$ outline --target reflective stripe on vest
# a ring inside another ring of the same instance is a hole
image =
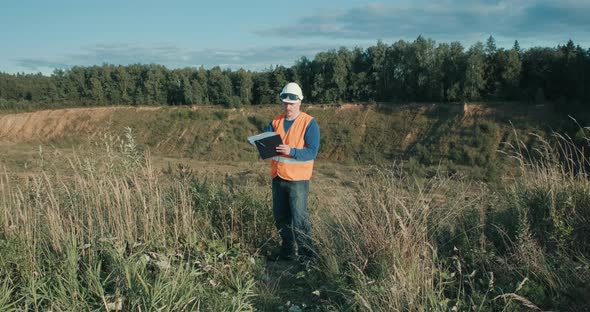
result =
[[[285,180],[294,181],[309,180],[312,175],[314,162],[313,160],[303,161],[297,160],[292,157],[285,155],[273,157],[271,161],[271,175],[273,178],[278,176]],[[295,120],[287,132],[284,131],[284,115],[280,115],[275,117],[272,122],[273,128],[281,137],[283,144],[289,145],[292,148],[301,149],[306,147],[304,139],[305,132],[309,124],[314,118],[305,113],[301,112],[299,116]]]
[[[294,159],[295,158],[290,158],[278,156],[273,156],[272,159],[278,162],[280,162],[290,164],[304,164],[313,162],[313,160],[302,161]]]

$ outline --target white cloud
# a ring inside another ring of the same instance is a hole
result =
[[[208,68],[216,66],[234,69],[242,68],[254,70],[262,70],[274,65],[282,65],[289,66],[302,56],[312,57],[318,52],[333,48],[333,46],[323,45],[310,45],[263,47],[244,49],[228,49],[222,50],[210,49],[192,50],[176,46],[172,44],[158,44],[147,46],[124,44],[98,44],[93,46],[85,47],[80,53],[60,56],[39,58],[22,58],[14,60],[17,66],[33,71],[42,71],[46,73],[48,68],[69,68],[75,66],[82,66],[99,65],[105,63],[119,65],[157,63],[171,68],[192,67],[198,67],[202,65]]]
[[[393,40],[416,37],[421,34],[425,36],[444,41],[457,40],[462,41],[466,38],[484,35],[514,39],[526,39],[537,38],[541,42],[550,38],[561,37],[563,41],[575,37],[584,44],[588,44],[590,36],[590,1],[575,0],[559,1],[540,0],[484,1],[477,2],[464,0],[448,0],[434,3],[422,1],[397,4],[377,4],[337,11],[332,14],[320,13],[300,18],[297,23],[259,30],[255,32],[263,36],[276,37],[307,38],[314,37],[320,38],[341,39],[374,40],[378,39]],[[561,43],[556,41],[554,45]]]
[[[125,65],[139,63],[157,63],[171,68],[204,66],[208,68],[215,66],[235,69],[240,68],[262,70],[278,64],[289,66],[302,56],[313,57],[316,53],[344,45],[350,47],[354,45],[365,47],[380,39],[391,42],[401,39],[412,40],[421,35],[441,42],[460,41],[466,45],[493,35],[500,46],[511,45],[515,40],[519,40],[523,49],[534,45],[549,46],[563,44],[569,39],[585,47],[590,46],[590,0],[578,0],[553,1],[547,0],[486,0],[482,1],[454,0],[442,0],[434,3],[426,0],[403,0],[396,4],[374,4],[347,9],[325,9],[313,15],[301,17],[296,23],[263,29],[256,31],[261,36],[283,38],[290,45],[226,49],[188,49],[175,44],[165,43],[146,45],[115,43],[105,43],[84,47],[78,53],[41,57],[23,57],[13,60],[15,67],[36,71],[50,72],[54,68],[67,68],[78,65],[87,66],[105,63]],[[303,45],[298,42],[309,42]]]

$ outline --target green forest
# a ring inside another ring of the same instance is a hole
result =
[[[316,54],[312,60],[302,56],[292,67],[277,65],[259,72],[242,69],[232,70],[218,67],[169,69],[159,64],[80,66],[55,70],[51,76],[19,73],[15,74],[0,73],[0,108],[17,110],[46,107],[113,105],[222,105],[227,107],[278,102],[278,92],[287,81],[298,81],[302,86],[306,103],[379,102],[393,103],[401,102],[512,101],[523,103],[542,103],[546,101],[553,103],[558,110],[569,113],[585,109],[590,99],[590,49],[583,48],[571,41],[556,47],[533,47],[522,50],[517,40],[511,49],[498,48],[492,36],[467,48],[459,42],[442,43],[420,36],[412,42],[400,40],[390,45],[381,41],[365,49],[357,47],[352,50],[344,47]]]

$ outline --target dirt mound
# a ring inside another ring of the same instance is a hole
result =
[[[490,115],[494,114],[496,110],[493,109],[482,105],[476,104],[471,104],[465,103],[463,106],[463,116],[466,117],[476,117]]]
[[[138,110],[151,109],[155,108],[106,107],[98,108],[76,108],[68,109],[46,110],[33,112],[10,114],[0,114],[0,142],[17,142],[33,140],[43,140],[62,137],[68,134],[75,133],[90,132],[96,129],[108,119],[114,111],[124,109]]]

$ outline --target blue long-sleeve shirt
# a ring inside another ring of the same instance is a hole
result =
[[[312,160],[316,158],[319,149],[320,143],[320,133],[318,125],[314,117],[308,125],[305,131],[304,137],[305,147],[303,148],[293,148],[292,146],[289,155],[290,156],[297,160],[303,161]],[[294,122],[294,120],[290,120],[284,119],[283,126],[284,124],[284,132],[286,133]],[[271,121],[265,131],[271,131],[276,132],[273,126]]]

